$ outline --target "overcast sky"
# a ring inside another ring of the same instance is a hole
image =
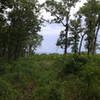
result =
[[[62,25],[58,24],[51,24],[45,23],[45,27],[42,27],[41,33],[40,31],[39,34],[41,34],[43,36],[44,40],[42,41],[42,45],[38,48],[36,52],[39,53],[63,53],[63,50],[57,47],[56,44],[58,38],[61,30],[63,29]],[[77,3],[76,8],[73,8],[71,12],[73,14],[75,14],[79,9],[86,1],[87,0],[81,0],[81,2]],[[42,12],[42,16],[43,15],[45,19],[51,19],[50,14],[46,12],[43,10]],[[45,2],[45,0],[39,0],[39,1],[41,4]],[[70,52],[70,49],[69,50]]]

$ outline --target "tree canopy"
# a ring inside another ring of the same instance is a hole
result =
[[[1,14],[0,12],[2,22],[0,23],[2,28],[0,29],[2,29],[0,33],[0,51],[0,55],[6,57],[4,56],[8,57],[8,59],[12,58],[15,59],[19,57],[20,56],[26,55],[27,52],[28,54],[28,55],[34,52],[33,49],[35,50],[37,46],[41,44],[42,36],[41,36],[37,33],[40,31],[42,22],[40,18],[39,20],[39,13],[40,15],[39,8],[38,4],[36,0],[31,1],[23,0],[14,0],[10,1],[1,2]],[[9,11],[5,11],[8,9],[9,9]]]

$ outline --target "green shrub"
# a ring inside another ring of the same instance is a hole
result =
[[[10,62],[10,63],[5,62],[0,62],[1,69],[0,70],[0,100],[100,100],[100,55],[90,56],[83,55],[79,56],[80,55],[75,55],[69,54],[65,56],[64,55],[60,55],[54,54],[48,55],[42,54],[44,55],[37,55],[26,57],[20,58],[19,60]]]
[[[75,74],[75,75],[80,73],[81,69],[82,71],[82,66],[83,66],[88,62],[89,62],[87,57],[85,56],[79,56],[73,55],[75,56],[71,55],[67,55],[69,56],[65,56],[58,59],[55,63],[56,63],[56,67],[59,67],[58,76],[62,78],[63,77],[65,77],[71,74]]]
[[[0,80],[0,100],[17,100],[18,93],[12,88],[10,84],[9,84],[5,81],[1,79]]]
[[[87,63],[83,68],[81,72],[80,78],[81,77],[85,83],[86,85],[87,83],[87,97],[91,99],[92,100],[100,100],[100,66],[98,66],[94,63],[96,62],[90,62],[92,63]]]
[[[56,81],[51,82],[49,85],[44,85],[46,86],[36,88],[35,92],[34,90],[33,93],[33,100],[61,100],[62,97],[60,89],[61,85],[60,82]]]

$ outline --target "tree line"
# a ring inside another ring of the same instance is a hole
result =
[[[9,59],[15,59],[21,56],[30,55],[35,52],[36,48],[40,45],[41,45],[41,41],[43,40],[43,37],[37,33],[41,30],[41,26],[43,22],[43,21],[41,17],[41,9],[45,9],[46,11],[51,13],[51,16],[53,16],[53,20],[51,20],[52,23],[56,23],[61,24],[64,28],[65,29],[61,31],[59,39],[57,41],[57,46],[60,46],[63,50],[64,48],[64,54],[68,53],[68,48],[71,47],[72,52],[81,54],[82,50],[83,45],[84,46],[88,54],[95,54],[97,49],[98,46],[99,48],[99,44],[97,42],[99,34],[100,26],[100,1],[98,0],[87,0],[87,1],[79,10],[73,17],[73,20],[71,17],[71,11],[74,6],[75,8],[78,1],[79,3],[79,0],[62,0],[58,2],[55,0],[48,0],[44,3],[41,5],[39,4],[37,0],[0,0],[0,57],[3,57]]]
[[[26,0],[0,0],[0,57],[5,57],[9,59],[15,59],[21,56],[28,55],[29,55],[34,52],[37,46],[41,44],[42,39],[43,39],[41,35],[38,34],[41,28],[41,24],[42,22],[39,18],[40,11],[39,10],[38,2],[36,0],[32,1]]]
[[[98,0],[87,0],[87,1],[79,10],[76,14],[75,13],[72,20],[71,15],[72,8],[76,7],[76,4],[81,0],[62,0],[59,2],[58,2],[55,0],[47,0],[44,4],[46,11],[51,13],[51,17],[52,16],[55,18],[50,22],[61,24],[64,28],[64,30],[62,30],[59,38],[57,42],[57,46],[59,46],[64,49],[64,53],[65,55],[68,51],[68,48],[71,47],[72,52],[81,54],[82,47],[84,46],[88,53],[88,55],[91,54],[95,54],[96,52],[97,45],[100,45],[97,42],[98,37],[100,28],[100,1]],[[85,45],[83,45],[84,43],[85,41]]]

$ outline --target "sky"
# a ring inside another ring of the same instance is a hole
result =
[[[44,40],[42,41],[42,45],[41,46],[37,48],[36,53],[48,53],[46,54],[53,53],[63,53],[63,50],[57,47],[56,44],[58,37],[59,39],[60,31],[64,29],[63,28],[61,24],[54,24],[44,23],[44,27],[42,27],[41,31],[38,33],[42,35]],[[81,0],[81,2],[77,3],[76,8],[73,8],[71,12],[71,14],[75,14],[79,9],[86,1],[87,0]],[[48,13],[43,10],[42,11],[42,15],[43,15],[45,19],[52,19],[52,16],[51,18],[50,13]],[[45,0],[39,0],[40,5],[41,4],[45,2]],[[67,50],[70,51],[70,50],[71,49]]]

